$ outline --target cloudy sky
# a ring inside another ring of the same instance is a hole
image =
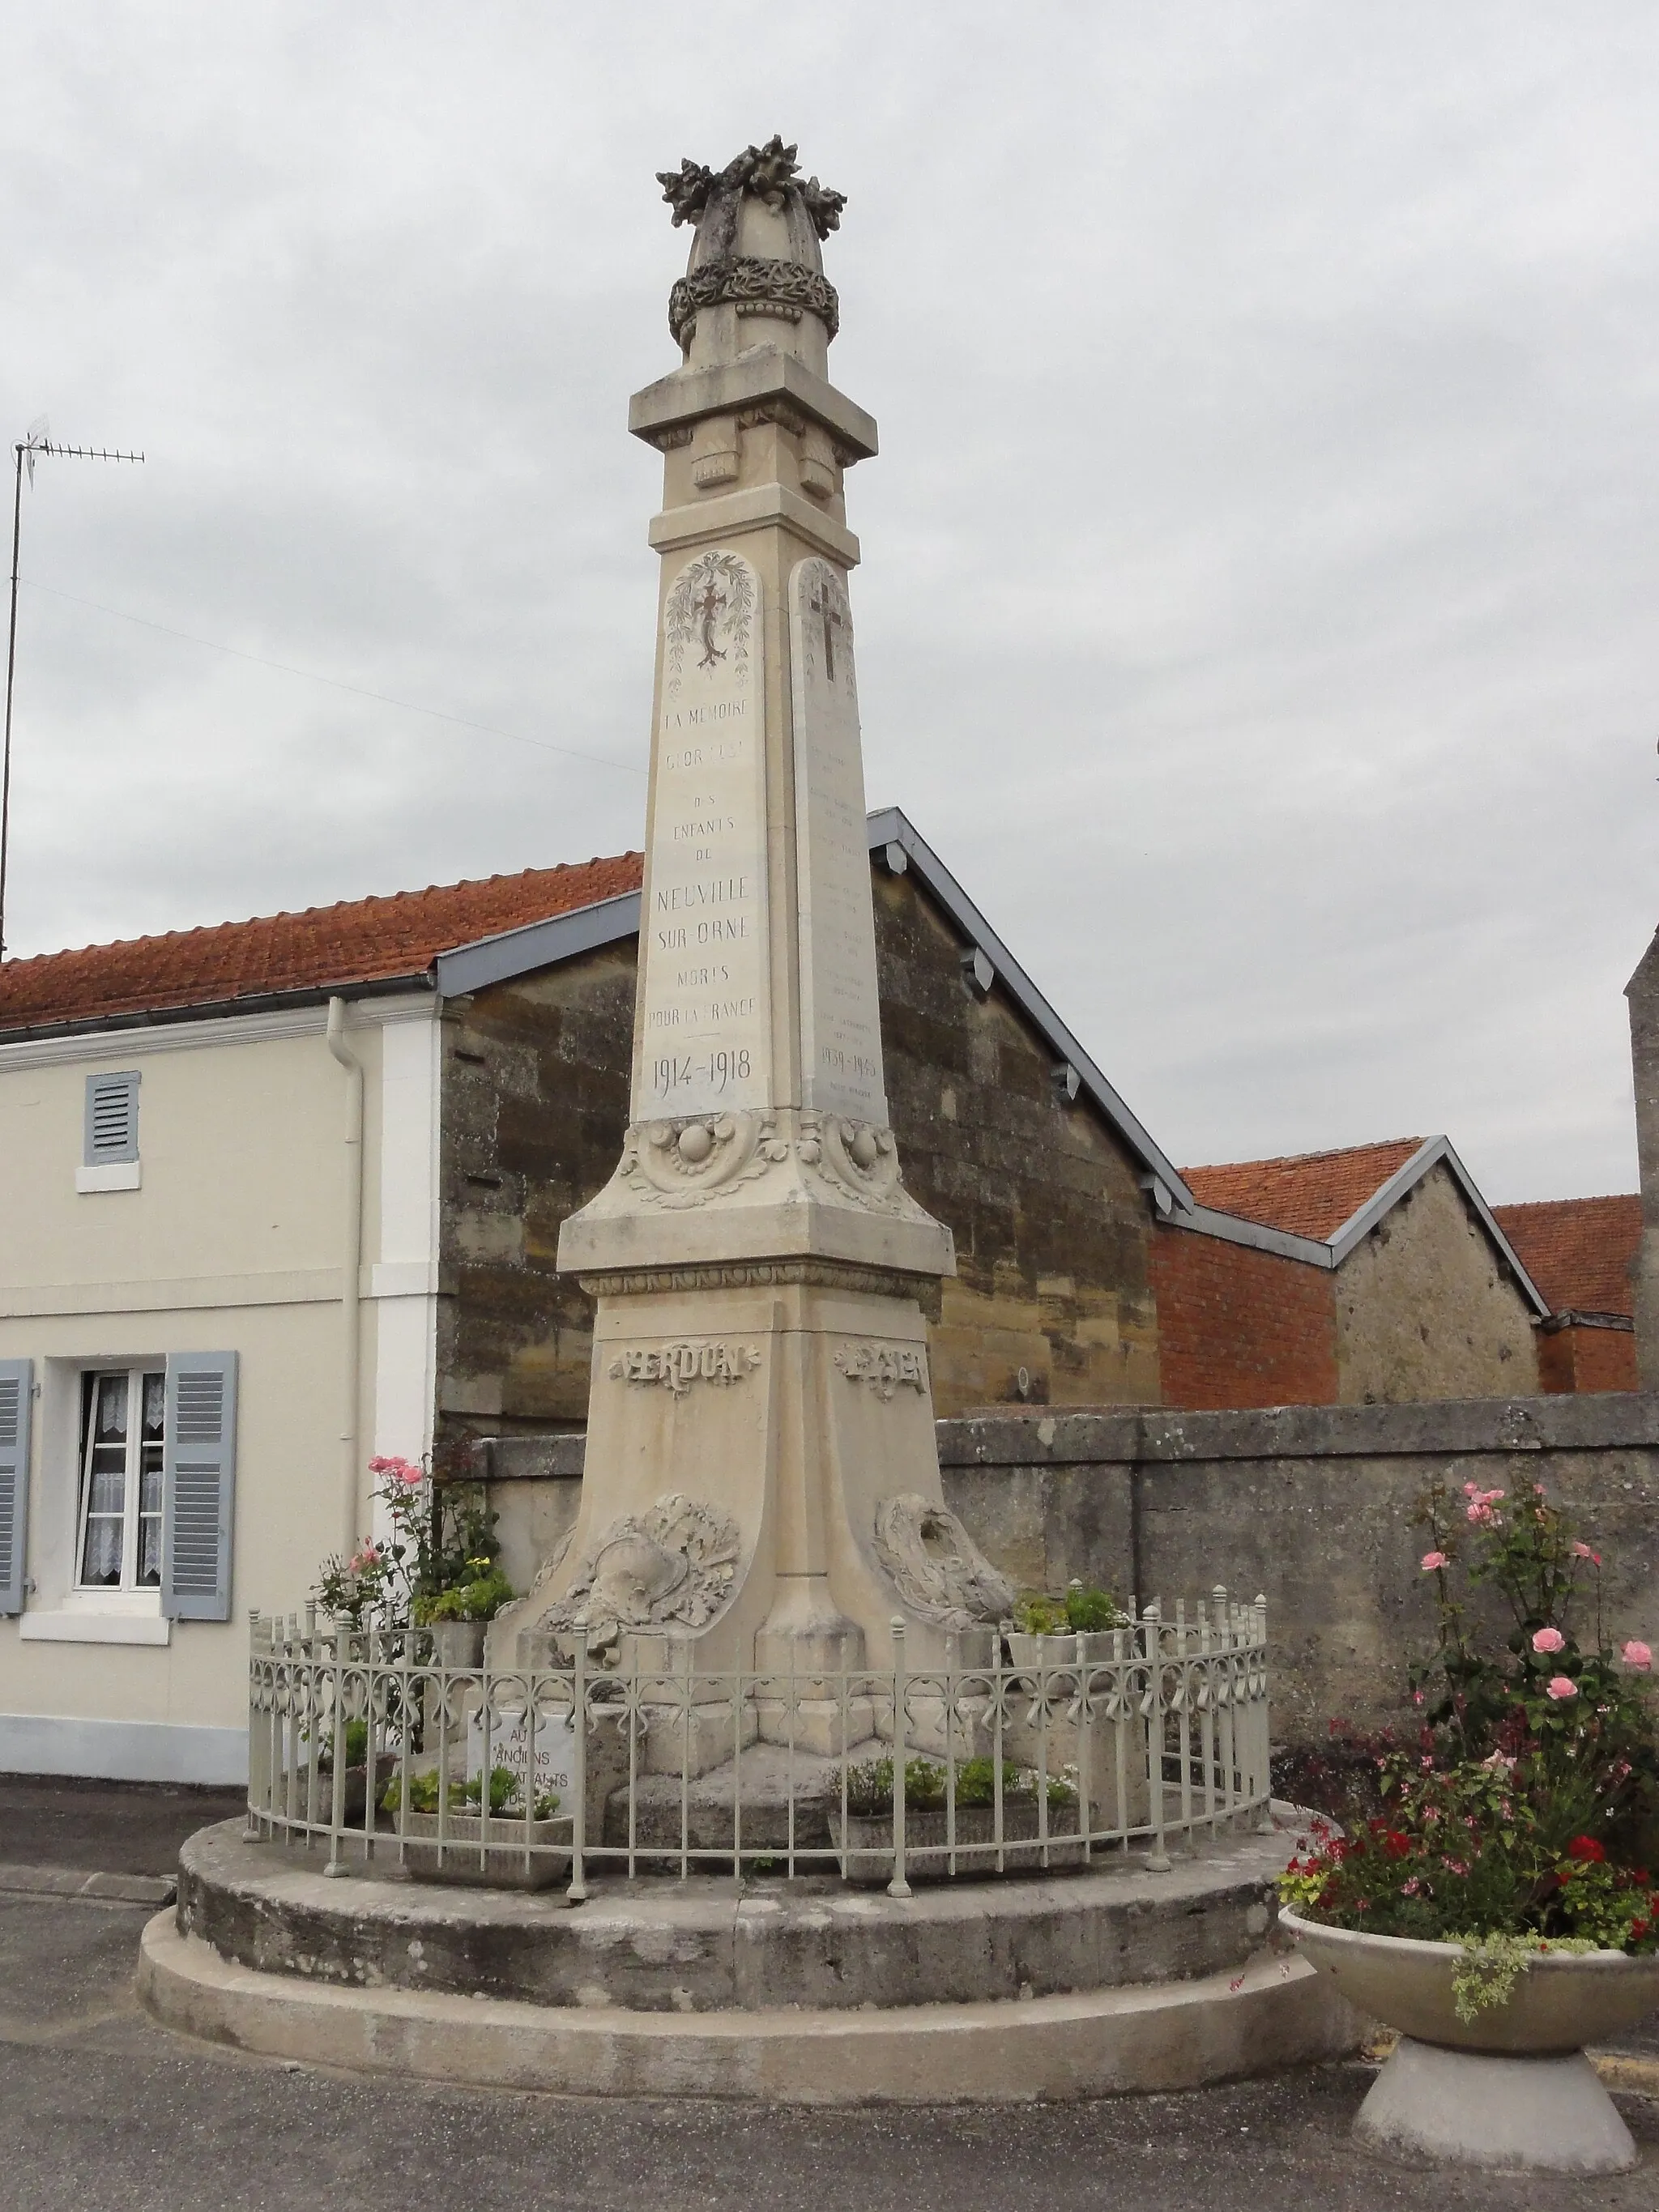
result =
[[[849,479],[869,799],[908,811],[1170,1154],[1187,1164],[1445,1130],[1498,1200],[1635,1186],[1623,986],[1659,918],[1654,813],[1659,723],[1659,199],[1652,189],[1659,16],[1650,0],[1439,0],[842,5],[269,4],[5,5],[0,134],[6,301],[0,421],[9,441],[44,411],[62,439],[143,447],[143,469],[50,460],[25,498],[9,944],[18,955],[620,850],[642,839],[659,459],[624,432],[627,394],[674,366],[664,306],[687,245],[658,202],[653,171],[781,131],[851,204],[828,261],[843,301],[836,380],[879,419],[884,450]]]

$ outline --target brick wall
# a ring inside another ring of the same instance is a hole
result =
[[[1578,1325],[1571,1325],[1540,1333],[1538,1342],[1540,1389],[1547,1394],[1633,1391],[1638,1388],[1636,1337],[1632,1330]]]
[[[1163,1404],[1180,1407],[1225,1408],[1334,1402],[1339,1393],[1334,1276],[1319,1267],[1186,1231],[1162,1226],[1152,1238],[1152,1277],[1157,1303]]]

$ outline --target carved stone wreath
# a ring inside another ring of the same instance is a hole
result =
[[[716,1507],[675,1493],[665,1496],[646,1513],[615,1521],[590,1548],[566,1592],[544,1616],[542,1627],[568,1632],[580,1618],[588,1623],[590,1650],[602,1650],[626,1631],[648,1632],[674,1626],[699,1629],[713,1621],[731,1597],[743,1541],[738,1522]]]
[[[646,1203],[678,1209],[702,1203],[717,1194],[751,1180],[787,1158],[788,1146],[776,1136],[773,1117],[744,1111],[661,1121],[629,1129],[617,1173]]]
[[[874,1542],[877,1555],[906,1606],[915,1613],[942,1629],[959,1631],[1003,1620],[1011,1613],[1016,1595],[1014,1585],[982,1555],[958,1518],[946,1508],[913,1492],[880,1500],[875,1514]]]
[[[668,313],[671,334],[682,349],[689,341],[690,328],[701,309],[726,301],[815,313],[824,322],[830,339],[836,337],[840,322],[837,290],[821,274],[792,260],[744,255],[729,255],[708,261],[675,283],[671,290]]]

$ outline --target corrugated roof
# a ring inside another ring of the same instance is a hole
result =
[[[4,963],[0,968],[0,1032],[212,1006],[285,994],[336,991],[427,975],[439,953],[497,933],[545,919],[640,888],[643,855],[629,853],[610,858],[475,880]]]
[[[1425,1139],[1416,1137],[1304,1155],[1183,1169],[1182,1176],[1201,1206],[1293,1235],[1326,1242],[1422,1148]]]
[[[1633,1316],[1633,1272],[1642,1233],[1642,1199],[1633,1194],[1495,1206],[1493,1213],[1554,1312],[1571,1310]]]

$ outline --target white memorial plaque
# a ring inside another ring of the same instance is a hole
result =
[[[554,1795],[559,1799],[558,1814],[568,1818],[574,1807],[574,1731],[569,1717],[540,1717],[534,1731],[534,1800]],[[527,1715],[521,1712],[499,1716],[490,1735],[489,1753],[492,1770],[504,1768],[514,1773],[519,1781],[519,1812],[523,1812],[526,1796],[525,1782],[531,1768],[531,1734]],[[483,1730],[476,1714],[470,1722],[468,1735],[468,1774],[470,1778],[481,1775],[483,1759]]]
[[[790,603],[801,974],[803,1105],[885,1127],[887,1121],[879,1024],[872,902],[850,609],[845,581],[839,571],[821,558],[799,562],[791,576]]]
[[[754,568],[737,553],[715,548],[700,555],[678,574],[665,603],[662,704],[656,745],[654,805],[641,939],[644,974],[632,1118],[637,1121],[771,1104],[768,1028],[764,745],[762,723],[760,582]]]

